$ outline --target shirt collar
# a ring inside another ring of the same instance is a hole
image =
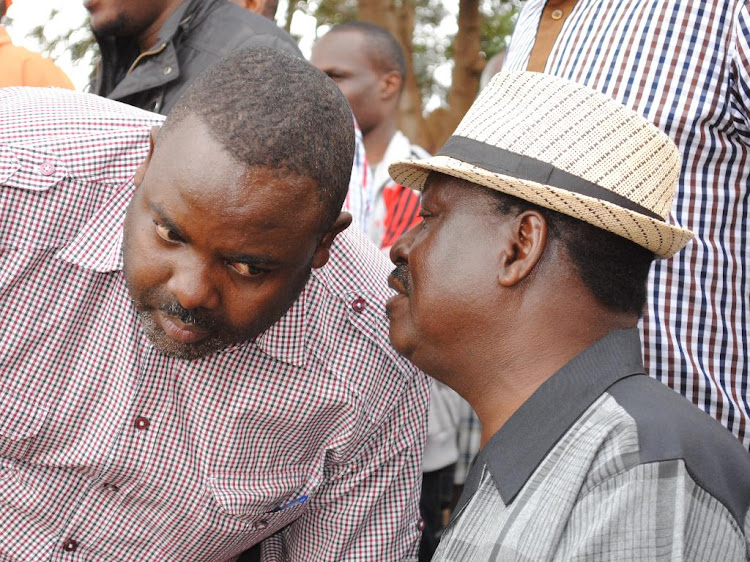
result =
[[[618,380],[644,372],[639,332],[637,328],[611,332],[574,358],[544,382],[487,443],[477,456],[466,482],[464,491],[454,513],[459,512],[477,490],[485,466],[489,471],[506,506],[511,502],[549,452],[591,404]]]
[[[56,257],[71,264],[100,273],[109,273],[121,271],[123,266],[122,256],[123,228],[127,207],[136,189],[132,178],[118,189],[97,211],[70,242],[56,253]],[[282,317],[255,340],[254,344],[265,354],[280,361],[300,367],[305,365],[307,358],[307,345],[309,322],[305,322],[305,314],[307,298],[313,278],[314,272],[299,297]]]
[[[301,294],[283,316],[256,339],[254,343],[265,354],[273,358],[298,367],[302,367],[306,364],[308,353],[307,343],[309,324],[305,317],[306,305],[309,301],[310,284],[312,280],[312,275]]]
[[[184,2],[181,6],[177,8],[173,14],[166,21],[159,32],[157,44],[160,42],[167,42],[171,41],[182,25],[188,25],[193,16],[194,8],[188,13],[188,9],[193,7],[194,2]]]
[[[388,168],[390,163],[397,160],[409,157],[411,144],[409,140],[401,131],[397,130],[391,139],[380,163],[375,166],[373,177],[373,184],[378,192],[385,185],[393,181],[389,174]]]
[[[123,240],[122,231],[127,207],[136,189],[132,178],[116,189],[112,196],[104,203],[84,225],[71,241],[57,252],[56,257],[71,264],[100,273],[114,272],[122,270],[122,244]]]

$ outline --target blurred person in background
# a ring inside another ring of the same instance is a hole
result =
[[[384,252],[389,249],[394,240],[420,221],[418,192],[394,182],[388,174],[388,166],[396,160],[425,158],[430,155],[422,148],[413,144],[397,127],[397,113],[406,73],[404,52],[395,37],[382,27],[367,22],[352,22],[335,26],[314,44],[310,61],[334,80],[346,97],[362,129],[368,161],[373,171],[373,210],[367,234]],[[459,457],[458,440],[459,414],[463,400],[451,389],[436,380],[431,387],[428,432],[423,461],[423,478],[420,508],[424,525],[422,542],[420,546],[420,560],[430,560],[444,525],[444,510],[450,503],[453,491],[455,467]]]
[[[21,86],[46,87],[57,87],[69,89],[74,89],[72,82],[64,72],[51,60],[24,48],[13,44],[5,26],[0,24],[0,87]],[[4,18],[13,1],[14,0],[0,0],[0,21]]]
[[[397,238],[419,221],[419,194],[392,181],[386,169],[391,162],[403,158],[424,158],[430,155],[422,148],[413,144],[397,127],[397,113],[406,74],[406,65],[403,51],[397,40],[384,28],[365,22],[351,22],[335,26],[312,46],[311,63],[330,76],[337,84],[346,97],[361,128],[369,166],[373,172],[372,199],[372,211],[367,231],[374,243],[386,252]]]
[[[243,47],[262,46],[280,49],[301,58],[301,53],[292,37],[269,20],[224,0],[84,0],[84,5],[90,14],[90,26],[102,52],[92,91],[96,94],[162,114],[167,114],[188,86],[214,62]]]

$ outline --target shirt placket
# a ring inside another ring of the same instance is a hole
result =
[[[73,559],[70,555],[76,552],[87,559],[96,559],[99,553],[109,551],[112,543],[110,536],[131,534],[132,528],[143,524],[138,518],[139,514],[130,507],[139,503],[125,501],[130,497],[139,494],[146,480],[153,478],[156,463],[154,457],[173,400],[169,382],[172,361],[156,352],[150,344],[145,347],[140,360],[137,387],[131,405],[120,425],[118,437],[107,462],[81,493],[75,512],[61,533],[57,555],[53,559],[63,561]],[[139,557],[136,552],[128,552],[132,557]],[[164,476],[157,473],[156,478]]]

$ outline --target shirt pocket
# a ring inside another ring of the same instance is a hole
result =
[[[25,146],[0,146],[0,186],[30,191],[43,192],[56,186],[67,176],[67,169],[63,162],[54,155]]]
[[[21,395],[6,388],[0,387],[0,459],[4,461],[10,459],[18,460],[23,458],[30,444],[39,433],[50,409],[45,405],[27,397]]]
[[[74,232],[72,225],[67,224],[77,221],[81,210],[85,208],[85,202],[68,201],[72,196],[59,187],[67,176],[67,170],[63,162],[54,155],[26,147],[0,145],[0,251],[28,247],[46,248],[64,243]]]
[[[225,523],[244,533],[250,533],[255,543],[289,525],[308,511],[311,497],[315,487],[308,478],[308,470],[301,468],[270,469],[266,472],[240,475],[214,474],[208,478],[208,488],[211,506]]]

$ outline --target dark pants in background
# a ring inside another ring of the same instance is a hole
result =
[[[436,549],[441,534],[444,528],[444,510],[449,507],[452,498],[455,463],[434,471],[423,473],[423,477],[420,504],[420,514],[424,524],[419,551],[419,562],[430,562]]]

